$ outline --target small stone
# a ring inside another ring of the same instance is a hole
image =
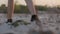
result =
[[[13,33],[4,33],[7,34],[15,34]]]
[[[55,34],[51,31],[40,31],[40,34]]]
[[[59,30],[58,26],[56,29],[57,30]]]

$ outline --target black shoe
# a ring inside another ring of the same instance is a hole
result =
[[[37,19],[37,15],[32,15],[31,18],[31,22],[35,21]]]
[[[6,23],[12,23],[12,19],[8,19]]]

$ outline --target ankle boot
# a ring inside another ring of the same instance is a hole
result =
[[[32,15],[31,18],[31,22],[35,21],[37,19],[37,15]]]
[[[6,23],[10,23],[8,22],[12,23],[12,19],[8,19]]]

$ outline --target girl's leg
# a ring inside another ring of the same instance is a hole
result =
[[[27,4],[28,8],[31,13],[32,14],[36,15],[36,11],[35,6],[33,2],[33,0],[25,0]]]
[[[7,22],[12,22],[12,18],[14,11],[14,0],[8,0],[8,4],[7,13]]]
[[[31,20],[32,21],[34,21],[36,19],[37,15],[37,13],[34,5],[33,0],[25,0],[27,4],[28,8],[32,15]]]

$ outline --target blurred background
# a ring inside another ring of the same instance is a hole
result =
[[[27,6],[25,2],[25,0],[14,0],[14,8],[15,6],[14,10],[14,14],[12,18],[13,18],[13,23],[10,25],[9,25],[5,23],[7,20],[7,9],[8,5],[7,7],[8,3],[8,0],[0,0],[0,34],[41,34],[40,31],[40,27],[37,26],[36,22],[32,22],[30,21],[31,17],[31,13],[29,11]],[[49,32],[45,34],[51,34],[53,32],[55,34],[60,34],[60,0],[33,0],[33,1],[35,5],[35,7],[38,12],[38,16],[42,24],[43,31],[46,31]]]

